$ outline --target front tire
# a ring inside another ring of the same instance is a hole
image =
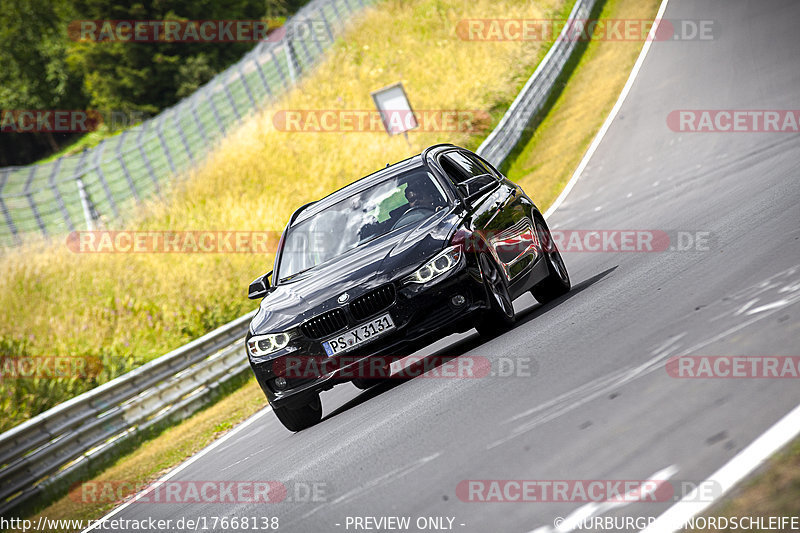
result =
[[[322,408],[319,394],[315,394],[307,404],[297,407],[288,407],[273,408],[274,413],[280,422],[290,431],[297,432],[317,424],[322,419]]]
[[[483,312],[476,322],[475,327],[480,335],[486,337],[493,337],[511,329],[516,321],[516,316],[507,283],[494,261],[486,254],[481,254],[479,258],[480,267],[488,297],[489,309]]]
[[[571,287],[571,282],[562,257],[558,249],[546,224],[537,217],[535,220],[536,232],[549,272],[548,276],[530,290],[531,293],[539,303],[544,304],[550,302],[567,293]]]

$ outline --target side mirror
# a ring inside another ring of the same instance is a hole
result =
[[[458,185],[458,188],[468,203],[497,185],[497,181],[491,176],[486,174],[467,179]]]
[[[260,299],[265,297],[270,291],[271,288],[268,277],[273,273],[271,271],[257,278],[249,285],[248,294],[248,299]]]

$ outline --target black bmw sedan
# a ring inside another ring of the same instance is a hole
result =
[[[513,300],[529,290],[541,304],[553,300],[571,289],[569,276],[542,214],[526,194],[487,162],[470,151],[451,145],[434,145],[421,154],[382,169],[294,212],[279,241],[273,271],[254,280],[249,287],[250,299],[263,299],[246,336],[246,351],[253,370],[278,419],[291,431],[299,431],[320,421],[322,414],[319,392],[348,381],[364,389],[387,375],[390,364],[438,338],[475,327],[481,335],[494,336],[514,326]]]

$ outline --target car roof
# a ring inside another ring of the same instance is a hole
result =
[[[436,144],[429,147],[424,150],[421,155],[426,159],[429,154],[433,154],[434,155],[447,150],[461,148],[457,146],[450,143],[439,143],[441,144]]]

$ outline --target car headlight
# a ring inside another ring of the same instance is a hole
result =
[[[263,357],[275,353],[288,347],[290,341],[293,336],[290,332],[280,332],[280,333],[260,335],[254,335],[246,342],[248,354],[253,357]]]
[[[403,280],[407,282],[421,284],[427,283],[459,265],[463,253],[461,244],[449,247],[427,262],[412,274]]]

